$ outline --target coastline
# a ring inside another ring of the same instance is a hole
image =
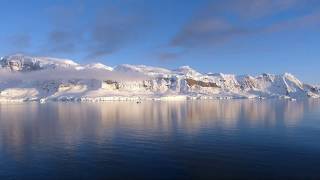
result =
[[[315,99],[319,99],[319,97],[307,97],[295,98],[287,96],[281,96],[259,97],[244,97],[237,96],[239,97],[225,96],[198,96],[178,95],[173,96],[159,96],[155,97],[155,96],[150,97],[144,96],[146,97],[138,96],[117,96],[95,97],[82,97],[64,96],[56,98],[28,98],[14,99],[10,99],[0,98],[0,103],[21,103],[36,102],[40,103],[53,102],[97,102],[95,103],[104,102],[128,102],[157,101],[165,101],[163,102],[170,101],[190,101],[213,100],[269,100],[273,99],[293,101],[302,100]]]

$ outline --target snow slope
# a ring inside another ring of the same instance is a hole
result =
[[[61,67],[64,68],[72,67],[76,68],[80,65],[76,63],[71,60],[66,59],[62,59],[45,57],[35,57],[27,56],[20,54],[16,54],[14,55],[2,57],[0,59],[0,67],[9,69],[13,71],[31,71],[43,69],[49,69],[47,68],[53,69]]]
[[[37,101],[44,102],[48,100],[67,101],[99,101],[122,100],[175,100],[198,99],[222,99],[245,98],[286,98],[290,99],[311,98],[320,98],[320,92],[319,87],[314,86],[303,83],[290,73],[285,73],[281,75],[266,74],[266,73],[256,76],[243,75],[239,76],[231,74],[213,73],[200,73],[188,66],[183,66],[174,70],[156,67],[152,67],[143,65],[131,65],[127,64],[119,65],[113,68],[100,63],[81,65],[71,60],[45,57],[34,57],[17,54],[0,58],[0,101]]]

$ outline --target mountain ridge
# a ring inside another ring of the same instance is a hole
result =
[[[255,98],[263,99],[268,98],[300,99],[305,98],[320,98],[320,92],[319,87],[304,83],[290,73],[285,73],[278,75],[264,73],[257,76],[216,73],[201,73],[188,66],[182,66],[173,70],[153,66],[124,64],[113,67],[110,67],[100,63],[94,63],[85,65],[81,65],[69,59],[62,59],[47,57],[40,57],[28,56],[21,54],[15,54],[15,55],[0,57],[0,64],[1,75],[0,82],[0,101],[45,101],[49,100],[66,101],[99,101],[122,100],[139,100],[143,99],[160,100],[214,99]]]

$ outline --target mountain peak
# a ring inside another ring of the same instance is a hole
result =
[[[84,66],[87,68],[98,69],[102,69],[106,70],[113,71],[113,68],[105,65],[101,63],[92,63]]]
[[[1,58],[0,63],[1,67],[11,69],[9,70],[16,71],[31,71],[45,69],[52,69],[60,67],[63,68],[80,66],[79,65],[73,61],[68,59],[64,59],[47,57],[42,57],[30,56],[22,54],[12,54],[14,55],[5,56]]]
[[[189,66],[185,65],[186,66],[181,66],[177,69],[175,71],[181,74],[189,76],[201,76],[201,73],[198,72]]]

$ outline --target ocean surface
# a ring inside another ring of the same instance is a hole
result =
[[[309,179],[320,179],[320,100],[291,101],[283,100],[222,100],[218,101],[144,102],[140,104],[133,102],[76,103],[61,103],[55,102],[44,104],[32,103],[10,104],[0,104],[0,179],[135,179]]]

